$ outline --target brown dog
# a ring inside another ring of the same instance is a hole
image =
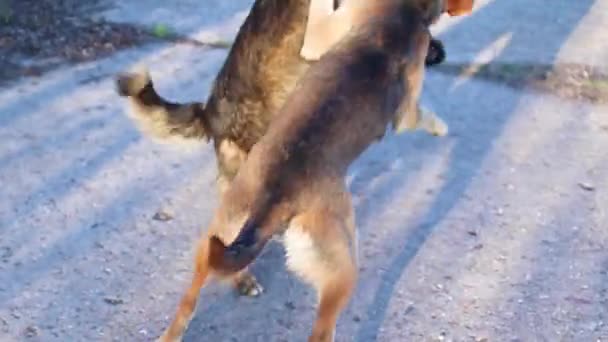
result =
[[[141,128],[156,138],[165,139],[171,137],[199,140],[213,140],[218,166],[217,183],[220,193],[224,192],[253,146],[263,135],[277,112],[311,63],[300,57],[311,0],[256,0],[250,12],[240,29],[224,64],[216,78],[206,104],[197,102],[182,104],[169,101],[158,95],[146,70],[120,74],[117,78],[118,93],[129,98],[130,109],[128,113]],[[424,129],[435,135],[447,134],[447,125],[439,118],[431,114],[421,117],[410,113],[404,129]],[[241,294],[258,295],[262,289],[252,276],[235,277],[235,285]]]
[[[158,95],[147,72],[132,72],[119,75],[117,85],[120,95],[128,97],[131,108],[128,113],[146,131],[157,138],[179,137],[198,140],[213,139],[219,170],[218,182],[221,192],[234,176],[253,145],[262,137],[277,111],[294,88],[301,75],[308,69],[311,64],[300,57],[309,10],[310,0],[256,0],[248,16],[241,27],[225,62],[217,76],[206,104],[196,102],[184,104],[170,102]],[[447,133],[447,127],[441,120],[432,118],[421,127],[438,136]],[[415,123],[410,129],[419,128]]]
[[[442,0],[374,0],[352,8],[353,30],[309,69],[270,125],[267,132],[252,149],[250,155],[240,168],[232,184],[224,193],[206,234],[198,243],[192,284],[182,298],[174,320],[159,340],[166,342],[180,340],[195,310],[199,292],[209,275],[223,278],[240,277],[274,234],[284,233],[288,267],[318,290],[319,300],[318,315],[309,341],[333,341],[337,318],[348,301],[355,286],[357,275],[357,243],[351,199],[344,180],[349,165],[369,146],[382,137],[391,121],[400,124],[405,113],[415,112],[423,78],[425,57],[430,38],[428,27],[441,13]]]

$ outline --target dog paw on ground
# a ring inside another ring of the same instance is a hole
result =
[[[241,296],[256,297],[263,293],[263,288],[254,276],[250,274],[246,274],[239,278],[236,284],[236,288],[238,292]]]
[[[436,114],[433,112],[422,108],[422,117],[418,127],[426,131],[432,135],[437,136],[443,136],[447,135],[449,131],[449,127],[447,123]]]

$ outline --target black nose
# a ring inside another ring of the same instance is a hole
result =
[[[442,42],[437,39],[431,39],[425,61],[425,66],[432,66],[437,65],[441,63],[445,60],[446,56],[446,52]]]

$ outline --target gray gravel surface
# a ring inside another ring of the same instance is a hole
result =
[[[604,102],[544,92],[476,77],[429,70],[424,97],[450,123],[450,135],[439,139],[420,133],[391,136],[370,148],[350,170],[348,180],[355,199],[360,238],[360,279],[353,300],[339,321],[337,341],[608,341],[608,108]],[[152,65],[152,76],[163,95],[182,100],[203,99],[226,51],[184,44],[155,43],[123,51],[106,58],[59,68],[40,76],[22,77],[0,89],[0,341],[151,341],[164,329],[190,276],[194,241],[210,218],[217,203],[213,180],[216,173],[211,146],[203,144],[176,148],[143,138],[124,115],[124,103],[113,91],[112,74],[139,64]],[[566,63],[604,69],[608,60],[608,3],[603,0],[480,0],[472,16],[442,20],[435,30],[446,43],[449,63]],[[216,283],[203,290],[199,310],[184,340],[189,341],[305,341],[314,317],[315,293],[285,271],[281,245],[271,244],[253,267],[267,291],[259,299],[239,298],[227,287]],[[108,10],[91,18],[139,25],[176,22],[172,29],[194,39],[230,39],[251,2],[247,1],[140,1],[108,3]]]

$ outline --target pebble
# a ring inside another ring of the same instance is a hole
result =
[[[112,305],[117,305],[124,304],[124,300],[120,299],[121,298],[111,297],[106,297],[103,299],[105,303]]]
[[[164,222],[167,222],[172,220],[173,218],[173,216],[166,212],[161,210],[161,211],[156,212],[153,217],[153,220]]]
[[[595,188],[593,184],[586,182],[579,182],[578,184],[580,188],[586,191],[587,191],[591,192],[595,190]]]
[[[27,338],[32,338],[38,336],[38,328],[34,326],[29,326],[25,328],[24,332],[24,336]]]

